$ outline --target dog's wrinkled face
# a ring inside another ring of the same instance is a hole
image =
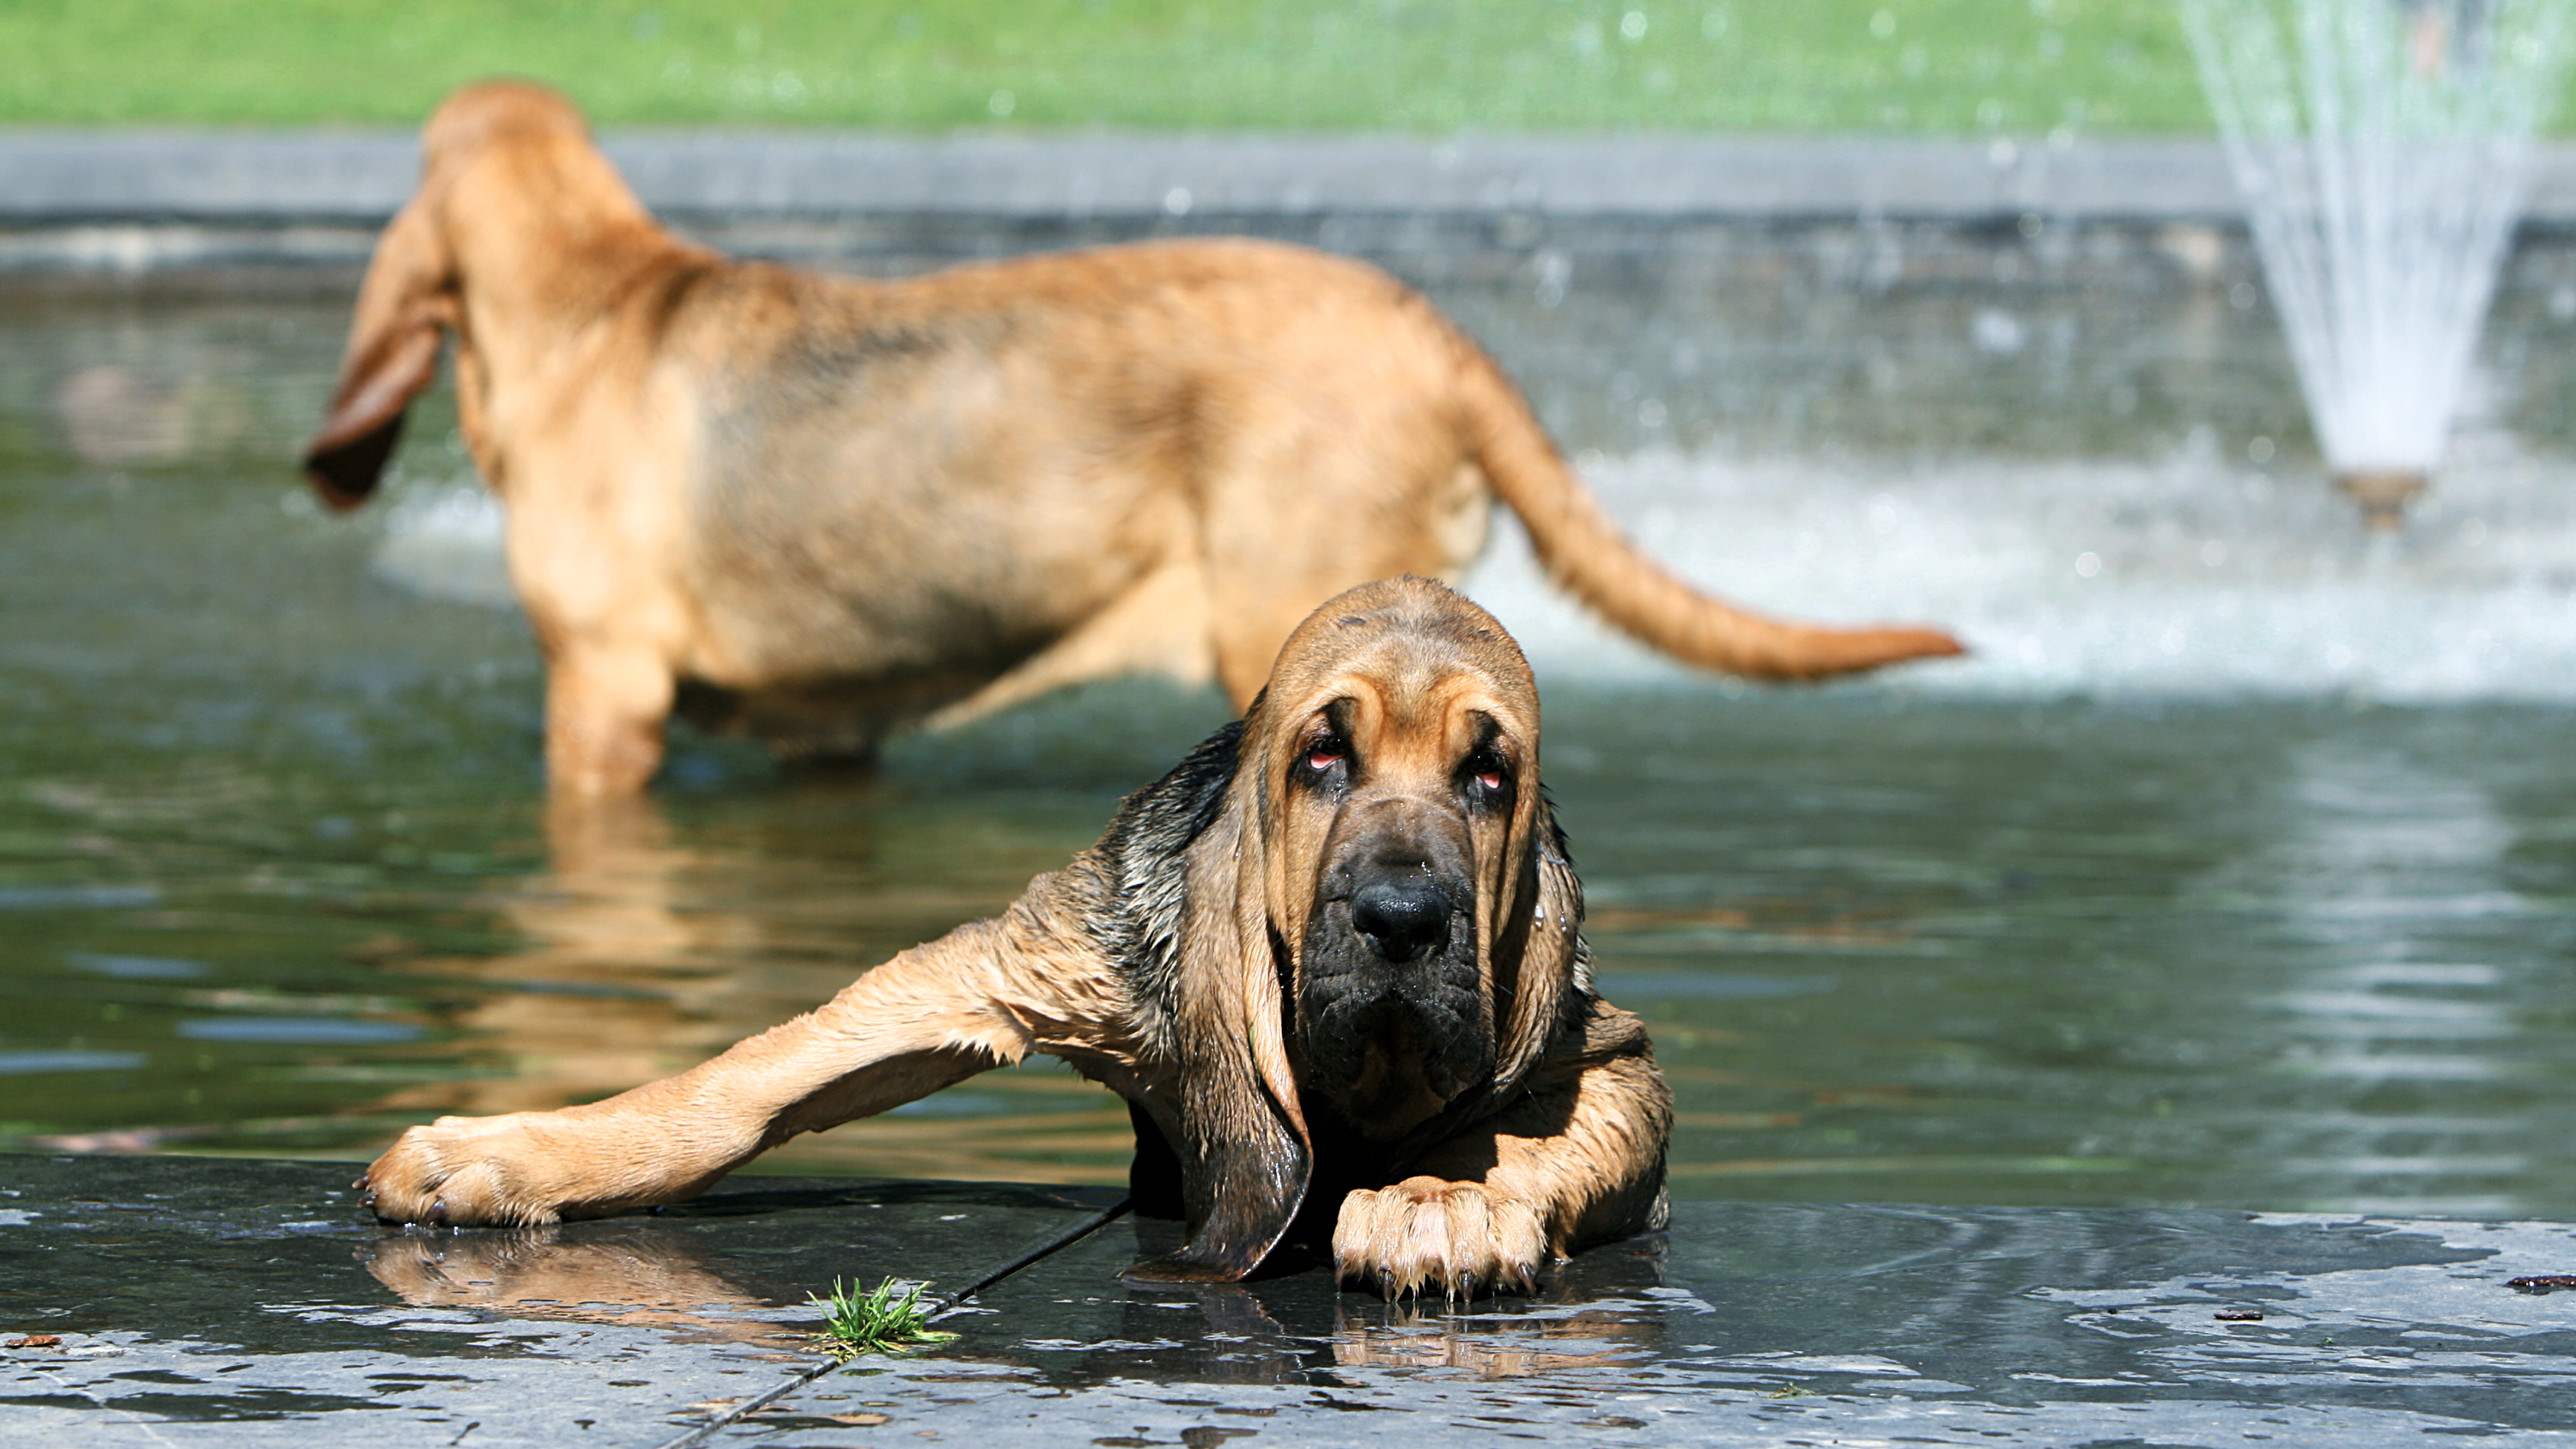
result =
[[[1536,706],[1519,654],[1480,609],[1411,580],[1404,604],[1447,603],[1426,627],[1419,616],[1391,629],[1383,611],[1354,612],[1322,624],[1357,633],[1291,695],[1267,701],[1280,710],[1273,821],[1296,868],[1285,890],[1303,895],[1273,917],[1294,944],[1293,1044],[1302,1085],[1372,1141],[1399,1139],[1457,1098],[1494,1080],[1499,1055],[1494,942],[1506,897],[1518,895],[1529,820],[1535,811]]]

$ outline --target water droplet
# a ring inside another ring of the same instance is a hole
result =
[[[988,109],[995,117],[1009,117],[1015,109],[1016,99],[1014,93],[1008,89],[995,89],[988,102]]]
[[[1185,186],[1173,186],[1167,192],[1163,200],[1163,207],[1166,213],[1175,217],[1184,216],[1191,210],[1193,199],[1190,189]]]
[[[1623,37],[1632,43],[1642,40],[1648,29],[1648,16],[1641,10],[1630,10],[1622,17],[1619,28]]]
[[[1980,352],[1993,356],[2009,356],[2019,353],[2027,343],[2027,330],[2013,313],[1997,307],[1983,307],[1972,316],[1970,331],[1972,345]]]
[[[2102,571],[2102,561],[2097,553],[2087,551],[2078,554],[2074,562],[2074,569],[2078,576],[2089,579],[2095,577]]]

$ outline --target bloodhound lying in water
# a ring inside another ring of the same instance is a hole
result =
[[[463,89],[430,119],[421,187],[384,232],[360,294],[337,389],[305,465],[325,500],[353,508],[375,488],[411,400],[433,380],[443,333],[454,333],[460,428],[484,480],[505,502],[511,576],[548,660],[546,762],[556,788],[598,795],[640,790],[657,768],[669,714],[760,738],[786,756],[866,755],[885,732],[912,721],[955,722],[1073,682],[1142,669],[1219,682],[1245,706],[1291,628],[1321,600],[1363,581],[1405,573],[1454,578],[1483,546],[1491,489],[1521,517],[1552,576],[1620,629],[1687,662],[1757,678],[1803,679],[1959,650],[1948,634],[1921,628],[1837,630],[1775,622],[1697,592],[1635,552],[1573,475],[1507,377],[1419,295],[1370,267],[1298,248],[1245,241],[1174,241],[1043,255],[880,284],[729,260],[661,230],[558,96],[520,83]]]
[[[1098,843],[1031,886],[1001,918],[972,923],[870,970],[829,1003],[677,1076],[586,1106],[413,1127],[360,1180],[367,1203],[385,1219],[456,1224],[535,1224],[679,1201],[785,1139],[890,1108],[1034,1052],[1055,1055],[1126,1097],[1136,1124],[1135,1197],[1140,1209],[1186,1218],[1188,1246],[1130,1270],[1145,1279],[1232,1280],[1252,1272],[1285,1240],[1327,1245],[1339,1274],[1393,1293],[1530,1285],[1541,1264],[1589,1242],[1661,1226],[1670,1099],[1640,1022],[1594,995],[1581,931],[1582,891],[1539,783],[1539,699],[1522,654],[1491,616],[1439,584],[1407,577],[1368,585],[1331,600],[1295,630],[1251,710],[1123,805]]]

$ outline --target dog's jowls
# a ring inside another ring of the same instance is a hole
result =
[[[657,227],[559,96],[519,83],[461,90],[428,123],[421,187],[383,233],[361,291],[331,411],[305,454],[308,477],[335,506],[353,507],[375,489],[411,400],[432,381],[443,335],[454,335],[460,428],[481,474],[505,504],[511,575],[548,661],[546,761],[555,787],[578,793],[631,793],[655,772],[669,714],[761,738],[786,755],[865,755],[886,731],[915,720],[956,721],[1085,679],[1141,669],[1218,681],[1244,706],[1295,622],[1336,591],[1401,572],[1453,578],[1481,549],[1491,490],[1519,514],[1553,577],[1623,630],[1688,662],[1759,678],[1808,678],[1958,649],[1947,634],[1919,628],[1836,630],[1773,622],[1696,592],[1635,552],[1580,485],[1495,364],[1415,293],[1369,267],[1299,248],[1244,241],[1165,242],[1050,254],[879,284],[728,260]]]
[[[458,1224],[533,1224],[682,1200],[787,1137],[889,1108],[1033,1052],[1056,1055],[1125,1096],[1137,1121],[1136,1202],[1188,1220],[1188,1246],[1130,1271],[1146,1279],[1231,1280],[1252,1272],[1286,1240],[1328,1251],[1339,1274],[1393,1293],[1528,1285],[1544,1262],[1588,1242],[1660,1226],[1670,1101],[1640,1023],[1595,996],[1581,937],[1581,889],[1539,784],[1539,700],[1523,657],[1492,617],[1435,582],[1397,578],[1333,598],[1294,632],[1251,711],[1122,807],[1099,843],[1033,883],[1003,917],[970,924],[872,969],[827,1004],[683,1074],[583,1107],[441,1122],[408,1131],[362,1179],[368,1203],[386,1219]]]

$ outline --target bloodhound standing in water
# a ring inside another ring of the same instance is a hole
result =
[[[828,1003],[686,1072],[583,1107],[441,1121],[409,1130],[360,1180],[368,1204],[385,1219],[455,1224],[535,1224],[683,1200],[788,1137],[893,1107],[1034,1052],[1055,1055],[1126,1097],[1137,1127],[1136,1204],[1188,1222],[1188,1246],[1130,1270],[1146,1280],[1232,1281],[1254,1271],[1285,1239],[1328,1245],[1338,1274],[1395,1293],[1530,1285],[1542,1263],[1590,1242],[1661,1226],[1670,1099],[1640,1022],[1594,995],[1582,933],[1582,891],[1539,783],[1539,698],[1521,652],[1490,615],[1437,583],[1403,577],[1333,598],[1295,630],[1251,710],[1122,807],[1098,843],[1032,884],[1003,917],[971,923],[870,970]]]
[[[956,722],[1074,682],[1144,669],[1221,683],[1243,708],[1295,622],[1329,595],[1402,572],[1453,579],[1482,549],[1491,494],[1518,513],[1553,578],[1619,628],[1686,662],[1757,678],[1804,679],[1960,650],[1950,635],[1923,628],[1822,629],[1755,616],[1694,590],[1635,551],[1573,475],[1506,376],[1419,295],[1371,267],[1296,247],[1237,240],[1159,242],[1036,256],[880,284],[729,260],[660,229],[559,96],[521,83],[462,89],[427,124],[421,187],[384,232],[362,287],[334,399],[304,458],[309,479],[335,507],[369,496],[452,331],[460,428],[481,475],[506,506],[508,566],[548,662],[546,749],[550,782],[574,794],[631,794],[656,772],[668,715],[762,739],[783,756],[865,756],[886,732],[913,721]]]

